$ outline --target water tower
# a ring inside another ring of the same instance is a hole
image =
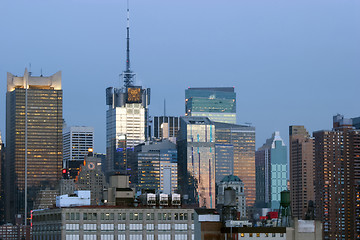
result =
[[[280,193],[281,195],[280,206],[278,214],[277,226],[288,227],[292,226],[291,225],[291,211],[290,202],[291,204],[290,195],[290,191],[286,190],[285,190]]]

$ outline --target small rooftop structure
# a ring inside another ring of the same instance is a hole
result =
[[[90,199],[91,194],[89,190],[78,190],[80,191],[75,191],[74,194],[69,194],[58,196],[56,198],[56,207],[64,207],[83,206],[90,205],[90,203],[91,197]]]

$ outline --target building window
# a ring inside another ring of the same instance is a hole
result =
[[[114,213],[101,213],[101,220],[114,220]]]
[[[126,220],[126,213],[118,213],[118,220]]]

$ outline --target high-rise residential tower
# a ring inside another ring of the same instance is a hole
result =
[[[270,207],[275,210],[280,208],[280,194],[282,190],[287,190],[287,149],[281,137],[279,132],[275,132],[271,138],[267,139],[265,144],[256,151],[256,159],[255,157],[256,165],[256,188],[257,202],[264,205],[263,207]]]
[[[200,207],[215,208],[215,126],[207,117],[181,117],[180,122],[180,131],[177,139],[178,155],[178,172],[180,192],[184,195],[188,195],[190,202],[198,204]]]
[[[314,147],[314,139],[310,136],[308,132],[304,126],[289,126],[289,142],[290,172],[290,186],[291,204],[291,208],[293,216],[299,219],[305,219],[305,215],[308,209],[308,205],[309,201],[315,201],[315,193],[314,180],[315,176]]]
[[[134,85],[135,74],[130,68],[130,59],[129,10],[128,8],[127,27],[127,46],[126,69],[122,74],[124,85],[122,88],[116,88],[110,87],[106,89],[106,103],[109,107],[106,113],[106,150],[107,160],[106,164],[107,172],[116,171],[127,172],[127,151],[131,151],[137,145],[144,142],[149,137],[148,114],[148,106],[150,103],[150,88],[145,89],[140,86]]]
[[[63,167],[69,169],[70,177],[75,178],[85,157],[88,155],[88,150],[94,148],[94,127],[75,126],[71,126],[64,129],[63,136]]]
[[[216,151],[223,151],[224,154],[217,152],[216,165],[216,171],[218,174],[218,178],[220,181],[220,171],[224,173],[227,171],[234,175],[239,177],[243,181],[245,190],[246,202],[247,206],[250,207],[254,205],[256,197],[255,161],[255,127],[247,125],[240,125],[216,122],[215,121],[216,143]],[[233,155],[233,159],[231,164],[231,155]],[[227,166],[230,169],[226,170]]]
[[[315,187],[316,217],[323,221],[323,233],[324,239],[360,239],[360,196],[360,131],[355,129],[352,125],[352,119],[347,119],[340,115],[336,115],[333,119],[333,128],[331,131],[327,130],[317,131],[313,133],[315,140]]]
[[[23,77],[16,76],[10,73],[7,74],[6,115],[6,136],[7,156],[6,158],[9,176],[6,180],[7,181],[6,208],[9,208],[10,219],[16,214],[24,214],[25,206],[25,199],[26,181],[28,189],[27,193],[28,211],[31,211],[37,192],[42,189],[54,187],[61,178],[62,158],[62,152],[63,148],[62,139],[63,120],[62,115],[62,103],[61,72],[58,72],[51,76],[46,77],[41,75],[37,77],[33,76],[26,69]]]
[[[227,123],[236,124],[236,94],[233,87],[219,87],[215,88],[188,88],[185,92],[185,116],[199,116],[208,117],[211,121],[218,122],[222,122]]]

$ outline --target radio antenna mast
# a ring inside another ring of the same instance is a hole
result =
[[[124,87],[126,88],[130,86],[133,86],[133,82],[135,74],[135,73],[132,72],[130,68],[130,26],[129,22],[130,22],[129,4],[129,0],[127,0],[127,29],[126,27],[127,32],[127,36],[126,40],[127,40],[126,59],[126,68],[122,75],[124,79]]]

